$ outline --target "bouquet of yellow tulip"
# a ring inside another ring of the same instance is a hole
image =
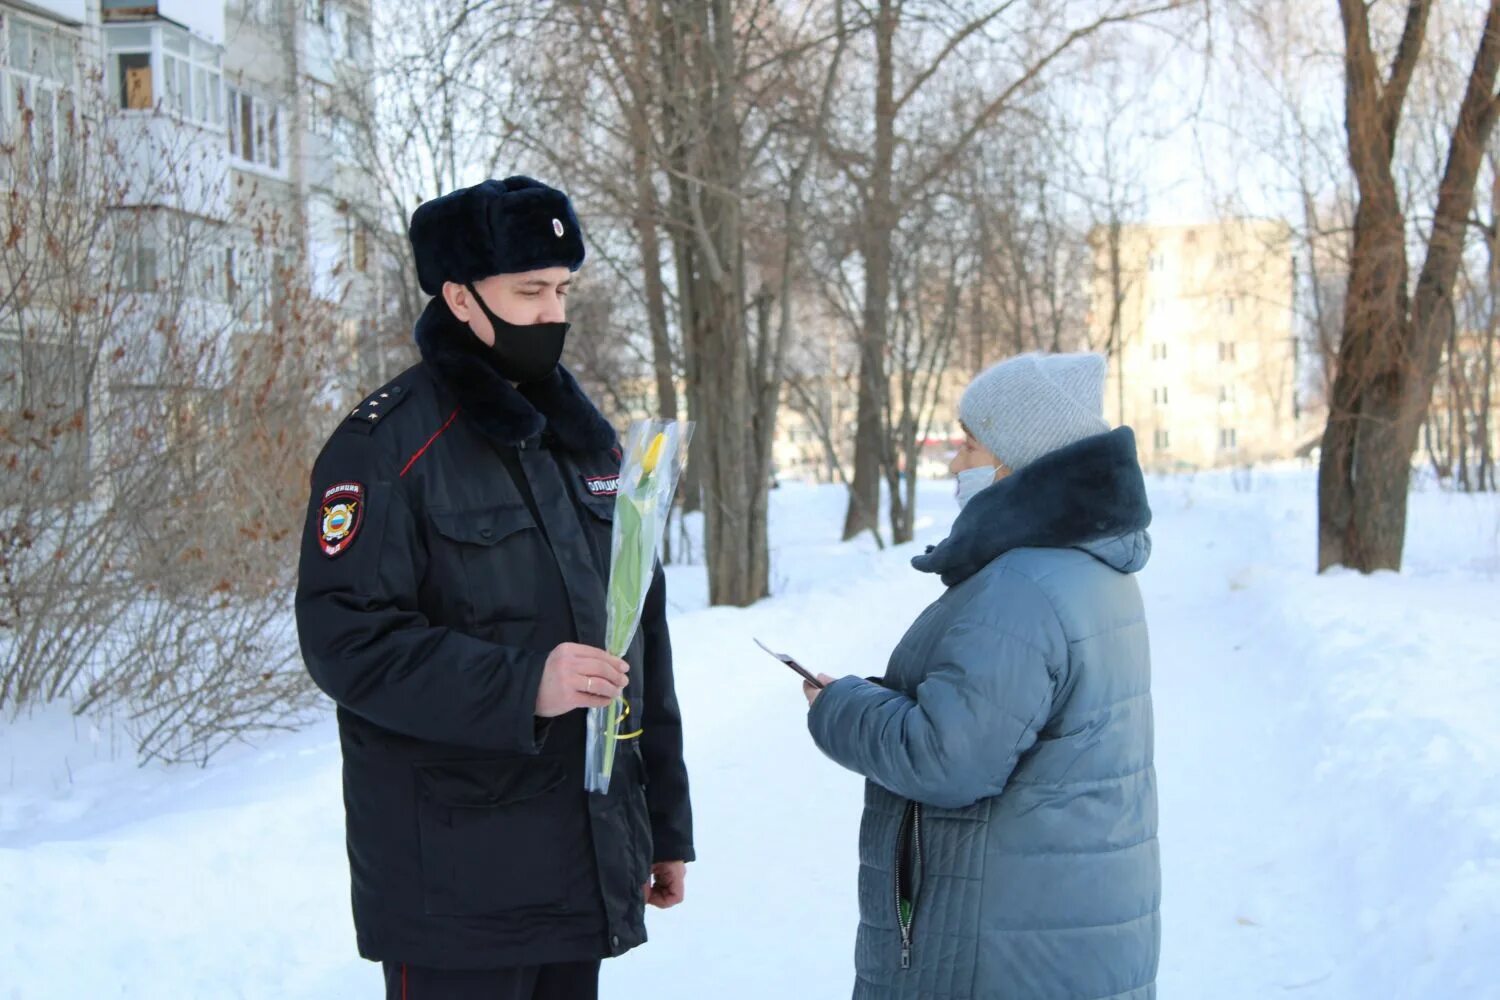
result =
[[[653,578],[658,550],[663,536],[694,425],[689,422],[642,420],[631,425],[623,450],[612,537],[610,574],[607,591],[606,652],[624,659],[638,630],[645,599]],[[629,710],[622,698],[605,707],[588,710],[585,781],[587,790],[607,795],[618,741],[640,735],[620,732]]]

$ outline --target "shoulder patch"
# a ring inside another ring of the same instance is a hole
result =
[[[410,396],[410,391],[401,385],[388,385],[373,393],[351,412],[344,422],[344,429],[352,430],[358,429],[367,434],[384,421],[390,413]]]
[[[322,495],[320,510],[320,545],[324,554],[331,559],[340,555],[352,545],[363,522],[365,499],[365,490],[362,483],[347,481],[330,486]]]

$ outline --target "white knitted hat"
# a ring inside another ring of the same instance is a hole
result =
[[[960,418],[971,434],[1013,472],[1020,470],[1043,456],[1082,439],[1110,431],[1102,416],[1106,361],[1101,354],[1086,353],[1045,355],[1033,353],[1018,356],[993,366],[978,375],[962,395],[959,408]]]

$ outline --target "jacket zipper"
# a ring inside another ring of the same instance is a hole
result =
[[[912,895],[909,905],[903,911],[903,903],[902,856],[909,829],[912,848],[910,859],[913,872],[919,867],[921,855],[921,809],[919,803],[910,803],[899,827],[894,872],[896,912],[901,936],[901,969],[906,970],[911,968],[912,928],[915,914],[917,881],[913,876]]]

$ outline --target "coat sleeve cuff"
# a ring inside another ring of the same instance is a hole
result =
[[[518,715],[519,727],[515,734],[517,745],[524,754],[539,754],[544,746],[554,720],[538,717],[535,713],[537,697],[548,654],[529,650],[519,662],[519,668],[524,675],[519,685],[519,697],[522,703]]]
[[[829,726],[829,717],[839,708],[838,703],[843,701],[856,686],[866,682],[862,679],[851,675],[834,681],[825,687],[809,708],[807,724],[815,744],[826,754],[832,755],[825,739]]]
[[[674,861],[691,862],[697,861],[694,847],[689,843],[671,838],[658,840],[653,838],[652,864]]]

